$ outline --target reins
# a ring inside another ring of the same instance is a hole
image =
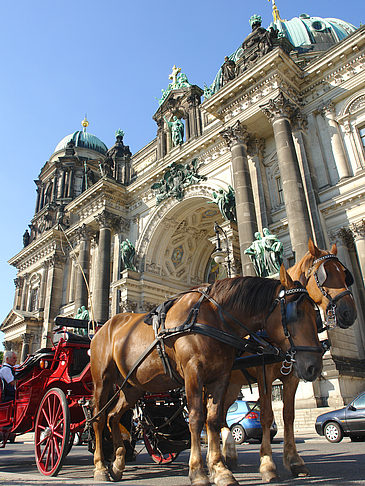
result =
[[[164,349],[164,340],[192,332],[210,337],[233,347],[242,353],[247,351],[254,352],[260,355],[273,355],[283,360],[283,368],[285,363],[290,363],[290,369],[286,375],[290,372],[295,361],[294,356],[297,351],[324,352],[323,348],[317,347],[295,346],[287,327],[285,296],[297,293],[306,294],[311,301],[308,293],[304,288],[281,289],[265,318],[264,323],[279,303],[281,307],[281,317],[285,335],[289,340],[291,347],[286,353],[263,338],[256,332],[251,330],[217,302],[207,292],[208,288],[190,290],[174,297],[174,302],[178,296],[193,292],[201,293],[200,299],[192,307],[184,323],[173,328],[165,328],[164,321],[166,314],[163,307],[161,313],[163,317],[160,331],[153,321],[156,337],[135,362],[114,394],[97,414],[85,421],[89,423],[94,421],[111,405],[136,369],[153,350],[154,348],[159,347],[159,354],[163,364],[165,372],[169,374],[171,378],[179,382],[177,374],[173,372]],[[212,303],[216,308],[223,324],[232,330],[225,317],[233,322],[246,331],[250,338],[246,339],[219,329],[214,328],[206,324],[198,323],[197,318],[200,307],[204,299]]]

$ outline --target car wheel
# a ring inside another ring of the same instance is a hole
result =
[[[327,440],[332,443],[337,443],[341,441],[343,437],[343,433],[341,428],[337,423],[333,422],[330,422],[325,425],[324,431],[324,435]]]
[[[236,424],[231,427],[231,432],[234,440],[236,444],[242,444],[246,439],[246,433],[244,429],[241,425],[237,424]]]

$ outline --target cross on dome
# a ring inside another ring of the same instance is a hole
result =
[[[172,84],[175,85],[177,81],[177,75],[181,72],[181,68],[177,68],[175,64],[172,69],[172,73],[169,75],[169,79],[172,79]]]

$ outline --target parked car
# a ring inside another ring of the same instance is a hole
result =
[[[258,400],[258,402],[242,400],[236,400],[227,411],[226,420],[234,439],[237,444],[240,444],[251,439],[262,440],[262,429],[260,421],[260,405]],[[271,441],[277,433],[277,426],[274,420],[270,430]]]
[[[319,415],[316,420],[315,426],[316,432],[320,435],[325,437],[329,442],[336,443],[341,441],[344,436],[348,436],[353,441],[365,441],[365,391],[359,395],[349,404],[344,408]]]

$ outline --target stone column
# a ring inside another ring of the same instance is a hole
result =
[[[76,271],[76,281],[75,288],[74,311],[76,315],[78,309],[83,305],[88,309],[88,291],[89,271],[90,237],[90,233],[86,225],[84,225],[78,229],[78,235],[80,242],[79,251],[79,255],[77,260]]]
[[[73,193],[73,169],[70,169],[68,172],[68,179],[67,190],[66,197],[72,197]]]
[[[303,134],[307,127],[308,123],[301,113],[297,112],[293,122],[293,129],[294,143],[296,148],[298,159],[300,172],[302,180],[304,183],[304,190],[307,206],[309,209],[309,215],[313,237],[315,242],[319,248],[325,248],[325,241],[320,220],[320,216],[318,208],[317,199],[311,175],[312,171],[310,169]]]
[[[197,137],[201,135],[202,131],[202,125],[200,112],[199,107],[200,101],[200,97],[196,94],[192,94],[187,98],[189,109],[188,107],[189,112],[188,116],[189,132],[189,138]]]
[[[47,280],[47,288],[44,309],[44,315],[42,335],[42,347],[46,347],[50,344],[55,317],[58,315],[60,309],[62,296],[63,274],[65,259],[64,255],[56,252],[48,261],[49,266]]]
[[[43,270],[40,288],[39,303],[39,310],[44,310],[44,305],[46,296],[46,292],[47,286],[46,287],[48,272],[48,264],[46,261],[42,266]]]
[[[23,277],[18,277],[14,279],[15,289],[15,293],[13,307],[15,309],[20,309],[21,303],[21,290],[23,283]]]
[[[23,276],[22,286],[21,297],[21,304],[20,309],[24,311],[26,310],[27,300],[28,281],[29,276],[27,274]]]
[[[265,105],[260,107],[273,125],[274,136],[276,145],[279,167],[282,182],[284,199],[292,248],[295,255],[296,262],[302,258],[308,249],[308,240],[311,235],[312,237],[309,217],[303,192],[303,186],[300,175],[297,155],[295,150],[289,118],[295,113],[296,107],[280,93],[276,98],[271,100]]]
[[[232,156],[233,184],[235,191],[237,219],[238,232],[240,244],[240,252],[241,256],[242,272],[244,276],[251,275],[255,275],[254,269],[248,256],[243,251],[249,247],[254,239],[254,234],[257,230],[256,214],[247,158],[247,144],[249,136],[245,127],[241,125],[238,121],[235,125],[226,129],[220,133],[230,148]]]
[[[25,360],[29,353],[30,347],[31,336],[29,333],[25,333],[21,335],[21,337],[23,342],[22,347],[20,360],[21,364]]]
[[[116,217],[106,211],[102,213],[95,218],[98,222],[100,226],[99,236],[98,255],[95,272],[95,281],[93,294],[94,315],[95,320],[103,322],[109,318],[109,306],[110,284],[110,267],[111,245],[111,230]]]
[[[248,150],[250,173],[256,205],[257,224],[261,232],[264,227],[269,227],[269,213],[267,208],[270,207],[270,202],[267,197],[269,193],[266,178],[262,176],[262,163],[264,155],[265,141],[264,139],[253,139],[248,146]]]
[[[356,250],[358,260],[361,273],[363,287],[365,284],[365,218],[363,220],[357,223],[352,224],[351,227],[352,232],[354,235],[354,239]]]
[[[342,137],[340,133],[338,124],[335,117],[335,106],[332,101],[323,106],[322,113],[325,117],[327,119],[329,136],[330,136],[331,145],[340,180],[346,178],[350,176],[350,172],[346,157],[342,140]]]

